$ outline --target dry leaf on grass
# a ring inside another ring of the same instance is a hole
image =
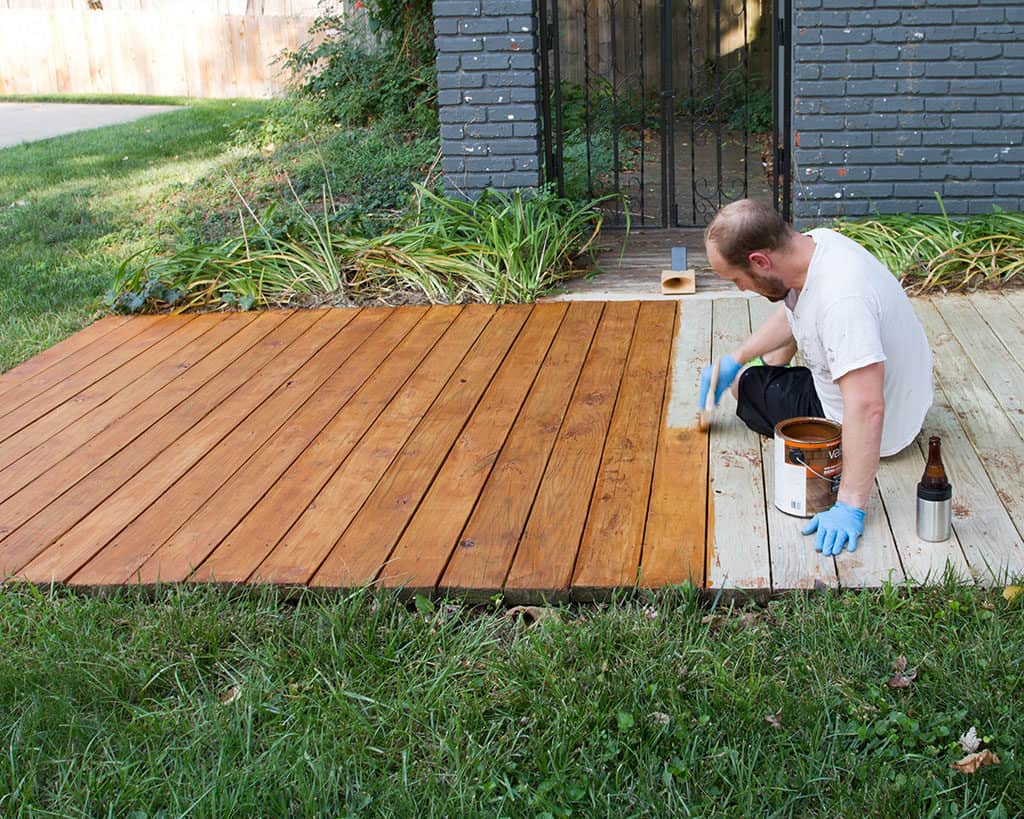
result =
[[[895,660],[893,664],[896,674],[889,679],[887,684],[890,688],[903,689],[909,688],[919,675],[916,669],[906,672],[907,659],[901,655]]]
[[[1008,603],[1012,603],[1024,590],[1024,586],[1018,586],[1014,585],[1005,587],[1002,592],[1002,596]]]
[[[959,742],[962,749],[965,754],[971,754],[977,751],[980,745],[980,741],[975,726],[971,726],[969,730],[959,738]]]
[[[781,710],[773,714],[766,714],[765,719],[772,727],[777,729],[781,727],[781,716],[782,712]]]
[[[962,773],[974,774],[981,767],[992,765],[998,765],[1000,761],[997,755],[989,749],[967,755],[962,759],[956,762],[952,763],[951,767]]]
[[[232,686],[219,697],[221,704],[226,705],[230,704],[239,699],[241,692],[239,686]]]
[[[512,619],[521,618],[529,625],[532,625],[546,619],[553,619],[560,622],[561,616],[557,609],[548,607],[520,605],[512,607],[506,611],[505,616]]]

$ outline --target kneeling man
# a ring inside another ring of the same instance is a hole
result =
[[[837,555],[844,547],[853,552],[863,531],[865,508],[881,456],[893,455],[915,441],[932,401],[932,360],[927,338],[904,291],[892,273],[862,246],[830,229],[815,229],[802,234],[793,230],[769,204],[745,198],[723,207],[706,230],[705,242],[710,265],[720,277],[781,304],[776,312],[732,353],[720,359],[715,404],[730,385],[737,400],[737,415],[753,430],[771,437],[777,422],[796,416],[824,417],[842,424],[843,468],[836,505],[814,517],[802,533],[817,533],[815,547],[825,555]],[[709,365],[702,373],[698,406],[704,406],[712,372]],[[798,349],[806,367],[786,366]],[[765,366],[744,366],[760,356]]]

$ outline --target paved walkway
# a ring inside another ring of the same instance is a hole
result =
[[[153,105],[80,104],[73,103],[0,102],[0,148],[62,135],[77,131],[130,122],[150,115],[176,110],[177,106]]]

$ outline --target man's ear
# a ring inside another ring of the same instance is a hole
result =
[[[748,254],[748,261],[751,268],[759,273],[768,273],[772,268],[772,262],[770,257],[765,251],[755,251]]]

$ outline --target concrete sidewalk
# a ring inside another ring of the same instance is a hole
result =
[[[62,135],[82,130],[129,122],[148,116],[178,109],[180,106],[59,103],[38,103],[0,102],[0,148]]]

